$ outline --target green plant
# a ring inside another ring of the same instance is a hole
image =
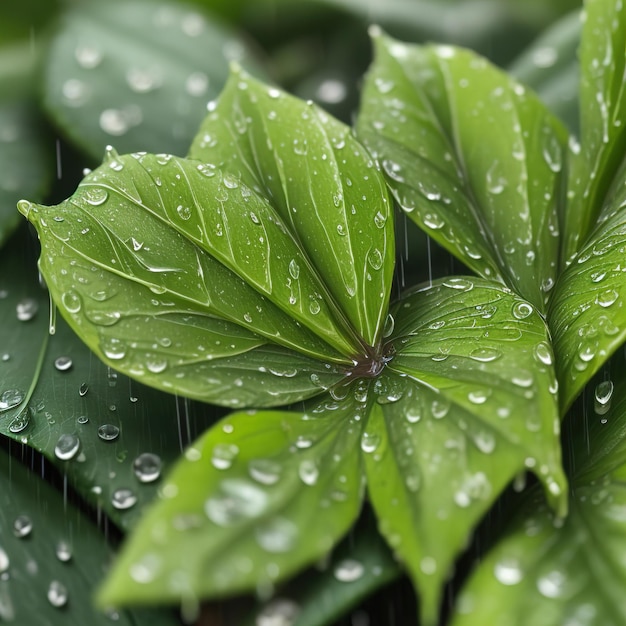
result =
[[[52,207],[21,200],[19,209],[37,229],[42,245],[39,267],[53,299],[69,326],[105,363],[95,385],[83,382],[89,351],[54,360],[49,346],[75,346],[66,327],[51,317],[52,339],[33,332],[35,350],[18,354],[27,376],[56,364],[54,377],[35,376],[28,392],[8,377],[1,407],[7,433],[55,457],[80,494],[95,502],[130,535],[98,597],[101,607],[183,603],[185,616],[192,620],[198,600],[254,590],[266,600],[283,581],[324,557],[352,526],[357,539],[338,548],[332,566],[293,590],[298,603],[274,599],[254,610],[250,622],[276,619],[295,624],[324,624],[401,572],[373,528],[371,517],[417,591],[421,624],[440,620],[444,585],[482,518],[504,507],[503,519],[491,518],[486,551],[471,577],[458,594],[450,621],[454,624],[620,624],[626,611],[621,596],[624,515],[621,490],[624,404],[621,346],[626,332],[623,305],[625,101],[622,92],[625,58],[626,11],[620,1],[588,0],[581,42],[580,142],[532,92],[476,54],[450,45],[408,45],[372,29],[376,57],[366,77],[355,131],[320,108],[254,78],[236,64],[184,157],[138,152],[122,156],[109,147],[103,164],[86,175],[70,199]],[[396,254],[394,205],[475,274],[438,277],[392,296]],[[75,426],[98,385],[112,417],[96,431]],[[23,300],[10,254],[3,275],[14,282],[7,291],[23,320],[40,323],[34,315],[40,295]],[[189,435],[218,419],[172,466],[145,515],[137,504],[152,501],[162,464],[174,462],[183,425]],[[120,393],[117,371],[151,387],[237,411],[222,416],[142,386]],[[137,429],[111,454],[97,454],[98,438],[116,440],[121,429]],[[149,412],[168,400],[183,421],[160,415],[152,430]],[[140,406],[135,424],[114,417],[121,402]],[[122,138],[133,146],[132,119],[121,112]],[[58,426],[49,406],[59,401],[66,415]],[[59,58],[77,40],[57,38]],[[567,46],[579,33],[569,20],[564,31]],[[156,436],[157,457],[141,447]],[[129,489],[130,476],[153,489]],[[13,340],[18,348],[27,342],[21,328]],[[48,106],[57,111],[53,79]],[[539,478],[523,488],[526,470]],[[143,143],[155,140],[139,123]],[[60,385],[75,392],[56,399]]]

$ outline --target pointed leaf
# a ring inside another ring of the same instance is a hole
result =
[[[626,603],[623,591],[626,580],[626,566],[623,556],[626,551],[626,492],[624,485],[626,454],[626,386],[622,376],[599,382],[584,415],[578,414],[569,439],[574,441],[575,474],[573,478],[570,512],[564,524],[556,524],[537,490],[529,494],[524,505],[516,514],[505,536],[481,562],[458,599],[454,626],[473,626],[477,624],[506,624],[512,626],[535,626],[539,624],[601,624],[605,626],[620,626],[626,621]],[[624,367],[624,359],[614,364],[621,373]]]
[[[624,276],[623,255],[626,244],[626,191],[623,182],[626,178],[626,168],[622,167],[612,188],[608,191],[604,209],[599,215],[597,227],[559,279],[551,305],[549,318],[554,341],[558,377],[562,388],[561,403],[564,410],[571,404],[591,378],[614,352],[623,344],[626,337],[626,281]]]
[[[380,338],[389,297],[394,259],[393,226],[391,207],[383,179],[366,151],[353,137],[350,129],[316,107],[255,81],[241,71],[235,71],[217,102],[202,125],[189,153],[190,157],[216,166],[241,178],[243,183],[268,197],[283,221],[291,230],[349,321],[368,345],[374,346]]]
[[[586,0],[580,52],[581,82],[580,90],[581,132],[580,146],[575,145],[568,185],[568,209],[566,215],[562,256],[564,261],[569,261],[581,246],[591,231],[604,204],[606,194],[622,162],[626,146],[626,97],[623,78],[626,66],[626,6],[621,2],[610,2],[603,0]]]
[[[168,1],[119,0],[105,3],[92,2],[76,5],[64,13],[46,56],[44,102],[52,117],[70,138],[90,153],[94,159],[99,159],[106,145],[114,140],[121,152],[144,150],[158,152],[166,151],[183,156],[206,112],[206,101],[217,95],[226,81],[229,61],[246,62],[250,55],[247,45],[228,28],[218,22],[202,9]]]
[[[270,206],[259,195],[220,173],[204,176],[204,164],[163,156],[139,155],[120,157],[115,156],[85,179],[71,199],[53,208],[22,202],[19,209],[37,226],[44,249],[39,266],[61,311],[81,338],[111,366],[146,383],[197,398],[233,406],[242,404],[239,376],[223,376],[245,366],[241,359],[229,360],[264,345],[267,339],[328,361],[351,362],[330,344],[350,354],[349,334],[336,320],[319,277]],[[290,369],[307,373],[297,385],[298,393],[283,396],[271,385],[276,381],[285,392],[284,383],[268,372],[256,373],[261,385],[247,391],[258,406],[296,401],[316,394],[330,374],[336,381],[341,371],[293,352]],[[263,357],[277,356],[276,368],[281,367],[285,350],[261,350]]]
[[[175,601],[185,597],[212,597],[245,590],[264,589],[324,555],[349,528],[359,513],[362,494],[362,471],[358,449],[360,426],[354,417],[358,407],[353,400],[342,403],[322,403],[309,413],[267,412],[234,413],[218,424],[190,448],[168,478],[162,490],[163,497],[146,516],[129,539],[98,599],[104,605]]]
[[[96,626],[108,626],[113,622],[122,626],[173,626],[179,622],[170,611],[127,611],[102,613],[94,608],[92,600],[93,589],[99,582],[112,557],[112,551],[104,536],[78,508],[44,482],[37,474],[21,465],[19,461],[8,456],[4,450],[0,450],[0,603],[0,618],[3,623],[28,624],[88,624]]]
[[[436,623],[442,585],[447,579],[454,559],[467,542],[472,530],[513,477],[526,468],[536,472],[546,488],[550,500],[561,516],[566,510],[566,482],[560,466],[559,423],[549,337],[545,324],[533,307],[500,286],[480,279],[451,278],[403,298],[395,308],[396,325],[392,339],[397,352],[387,366],[388,374],[378,383],[388,394],[381,396],[370,414],[363,441],[370,498],[380,520],[382,532],[407,568],[419,593],[423,618],[427,624]]]
[[[439,243],[482,276],[502,280],[542,310],[557,273],[558,249],[558,209],[561,193],[562,155],[567,136],[561,124],[534,95],[482,58],[468,51],[445,46],[413,46],[396,41],[374,32],[376,58],[367,76],[357,133],[382,164],[394,196],[408,215]],[[486,126],[498,131],[485,133]]]

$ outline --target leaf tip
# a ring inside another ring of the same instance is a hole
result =
[[[18,210],[26,219],[31,220],[30,215],[33,209],[34,205],[29,201],[24,199],[18,200],[17,207]]]

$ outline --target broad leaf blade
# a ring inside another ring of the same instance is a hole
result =
[[[452,278],[402,299],[395,309],[396,327],[393,340],[397,353],[386,369],[394,371],[381,380],[381,389],[388,387],[369,416],[363,441],[370,497],[380,521],[383,534],[407,567],[419,593],[423,618],[428,625],[436,621],[443,583],[447,580],[454,558],[466,544],[475,525],[515,475],[526,468],[534,470],[544,484],[554,507],[563,515],[566,508],[565,478],[560,466],[559,418],[549,337],[544,322],[530,304],[512,295],[507,289],[480,279]]]
[[[216,21],[200,8],[161,0],[156,2],[126,1],[84,3],[65,12],[47,55],[45,73],[45,104],[54,119],[77,144],[89,152],[94,159],[99,159],[105,146],[113,140],[122,152],[141,150],[184,155],[206,111],[206,101],[219,93],[228,75],[228,63],[233,60],[245,63],[250,56],[247,45],[228,28]]]
[[[161,156],[143,155],[112,157],[84,180],[72,198],[53,208],[21,203],[20,208],[37,227],[43,246],[40,268],[61,311],[81,338],[111,366],[146,383],[200,399],[241,406],[238,377],[221,378],[230,369],[245,368],[245,360],[221,361],[259,348],[269,340],[297,350],[291,368],[303,368],[309,378],[304,393],[282,396],[271,386],[276,380],[270,369],[282,367],[284,351],[262,352],[266,356],[277,355],[278,363],[268,360],[258,387],[248,390],[258,405],[279,404],[315,395],[328,377],[339,379],[341,370],[304,356],[310,354],[326,361],[352,362],[331,347],[331,343],[349,354],[353,350],[324,299],[316,299],[325,288],[269,205],[253,192],[244,187],[228,188],[220,173],[207,178],[198,169],[198,163]],[[316,309],[310,307],[309,296],[315,297]],[[299,320],[319,335],[308,330]]]
[[[362,494],[362,472],[358,447],[360,428],[354,417],[357,408],[354,402],[348,401],[341,406],[321,404],[310,413],[268,412],[234,413],[217,425],[192,446],[167,479],[162,498],[146,516],[130,538],[99,596],[101,605],[123,605],[133,603],[176,601],[183,597],[213,597],[250,589],[264,589],[324,555],[349,528],[359,513]],[[144,565],[150,569],[150,576],[143,580],[133,574]]]
[[[410,46],[380,35],[374,31],[376,57],[366,80],[363,102],[358,122],[358,134],[383,165],[393,194],[410,217],[437,241],[480,275],[504,281],[542,310],[557,275],[559,222],[558,209],[561,193],[561,174],[566,132],[535,95],[471,52],[445,46]],[[498,131],[485,134],[486,125]]]
[[[620,2],[608,2],[601,0],[588,0],[585,4],[585,16],[580,49],[581,81],[580,93],[581,129],[581,139],[572,158],[571,169],[568,184],[568,209],[566,215],[562,260],[569,262],[589,235],[604,204],[607,191],[623,161],[623,156],[626,149],[626,95],[624,91],[624,73],[626,66],[626,7]]]
[[[109,626],[112,621],[123,626],[173,626],[179,622],[169,611],[128,611],[103,613],[95,609],[91,597],[112,557],[112,551],[102,533],[71,503],[42,480],[35,472],[27,470],[19,461],[8,456],[4,450],[0,450],[0,531],[2,538],[0,549],[1,576],[0,581],[0,617],[3,622],[22,624],[92,624],[96,626]]]
[[[626,388],[623,377],[600,382],[585,415],[577,415],[572,429],[574,468],[570,513],[565,523],[556,525],[539,493],[532,492],[515,516],[505,536],[482,561],[459,597],[454,626],[472,626],[476,624],[509,624],[513,626],[534,626],[538,624],[597,624],[619,626],[626,620],[626,605],[623,590],[626,580],[626,570],[623,556],[626,550],[626,491],[624,487],[626,452]],[[624,360],[620,359],[614,364],[623,372]]]
[[[202,125],[189,153],[190,157],[216,166],[240,178],[243,183],[270,198],[284,223],[288,225],[350,323],[368,345],[374,346],[380,338],[389,297],[394,258],[392,207],[382,178],[367,152],[353,137],[350,129],[316,107],[255,81],[241,71],[235,71],[216,104]]]

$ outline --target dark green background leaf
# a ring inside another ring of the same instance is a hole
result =
[[[382,164],[394,195],[406,213],[432,237],[472,269],[484,277],[502,280],[542,310],[557,276],[559,223],[558,208],[561,196],[561,171],[567,134],[561,125],[535,96],[483,59],[470,52],[447,46],[410,46],[383,36],[374,31],[376,58],[367,76],[357,133]],[[485,133],[486,126],[497,132]]]
[[[99,612],[93,608],[92,595],[112,557],[112,552],[103,534],[73,505],[32,471],[21,465],[17,459],[10,458],[4,450],[0,450],[0,530],[2,541],[0,548],[0,618],[3,623],[26,624],[75,624],[135,626],[148,625],[161,626],[178,624],[178,620],[168,611]]]
[[[45,79],[45,105],[54,119],[71,139],[98,160],[106,144],[114,142],[121,153],[142,150],[184,155],[206,111],[206,102],[218,94],[227,78],[229,61],[247,62],[250,55],[246,44],[231,31],[198,7],[164,1],[117,1],[79,4],[64,14],[47,56]]]
[[[176,601],[186,597],[212,597],[245,590],[263,590],[326,554],[355,521],[361,506],[362,490],[362,471],[358,444],[361,430],[357,419],[360,406],[354,401],[346,401],[340,405],[326,400],[306,413],[263,411],[231,414],[188,449],[163,486],[161,500],[149,511],[128,541],[99,596],[102,605],[119,605]],[[147,573],[144,578],[135,574],[139,571]]]
[[[189,156],[213,165],[240,178],[243,183],[267,196],[307,255],[347,319],[367,345],[375,346],[381,336],[389,298],[394,259],[392,206],[383,179],[366,150],[353,138],[350,128],[331,117],[320,109],[258,82],[241,72],[234,72],[218,101],[211,109],[192,145]]]

